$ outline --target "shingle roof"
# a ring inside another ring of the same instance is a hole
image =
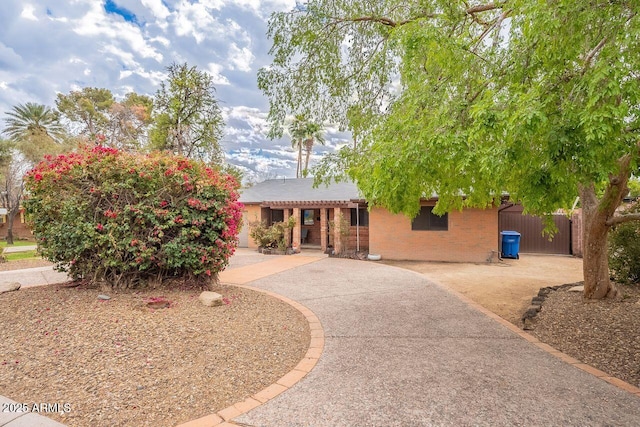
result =
[[[267,202],[347,202],[353,200],[360,200],[361,198],[356,184],[349,182],[333,183],[328,186],[322,184],[316,188],[313,187],[314,178],[292,178],[288,179],[277,179],[269,180],[256,184],[249,188],[241,190],[240,202],[247,204],[251,204]]]

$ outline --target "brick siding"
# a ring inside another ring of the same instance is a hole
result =
[[[384,259],[407,260],[463,262],[485,262],[493,257],[493,251],[498,252],[498,207],[483,209],[466,209],[449,213],[448,231],[412,231],[410,219],[402,214],[393,214],[382,208],[375,208],[370,212],[369,221],[369,252],[373,254],[380,254]]]

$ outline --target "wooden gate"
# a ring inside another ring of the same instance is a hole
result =
[[[519,251],[522,253],[534,253],[563,254],[568,255],[572,254],[571,220],[566,215],[552,215],[558,231],[550,242],[548,237],[542,234],[544,227],[541,218],[535,216],[522,214],[523,208],[519,205],[513,205],[501,209],[499,213],[499,231],[516,231],[521,234]]]

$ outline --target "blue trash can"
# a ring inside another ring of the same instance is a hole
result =
[[[519,259],[519,248],[521,233],[514,231],[501,231],[501,239],[502,245],[501,256],[504,258],[510,258]]]

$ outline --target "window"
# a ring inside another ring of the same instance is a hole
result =
[[[272,224],[278,222],[284,222],[284,210],[280,209],[273,209],[275,210],[271,210],[271,222]]]
[[[412,230],[448,231],[448,213],[441,216],[436,215],[432,211],[434,206],[422,206],[419,214],[415,218],[412,223]]]
[[[351,226],[357,226],[355,225],[364,226],[369,226],[369,211],[365,208],[361,208],[357,209],[353,208],[350,209],[351,213]]]
[[[303,225],[313,225],[314,223],[314,210],[304,210],[303,213]]]

